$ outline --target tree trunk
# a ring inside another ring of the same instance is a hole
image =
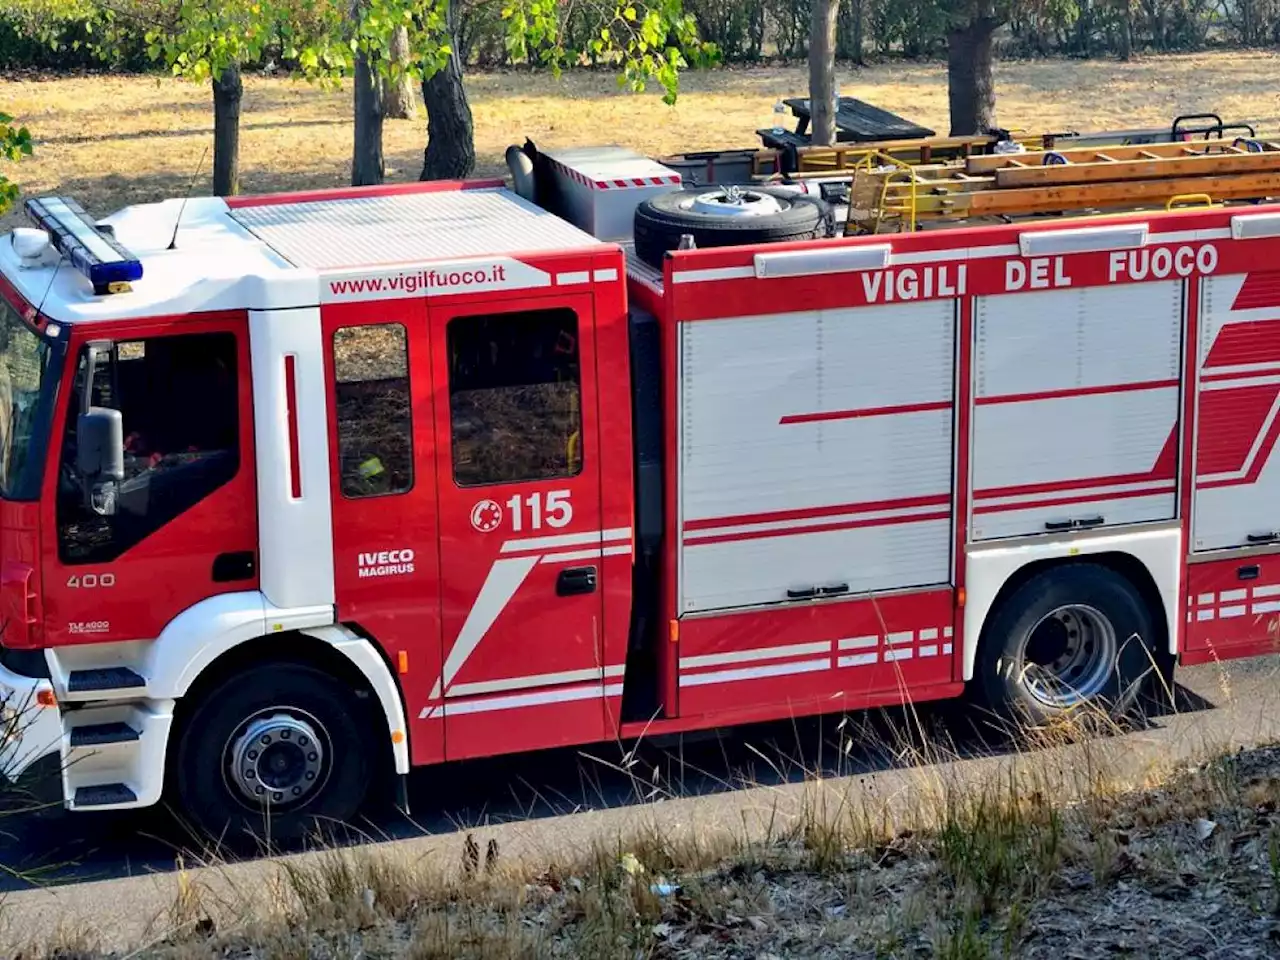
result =
[[[475,163],[474,131],[472,116],[463,81],[462,67],[456,53],[458,46],[453,43],[454,53],[445,66],[423,82],[422,89],[428,122],[427,139],[421,180],[462,179],[472,174]],[[450,35],[456,37],[456,4],[450,3],[447,15]]]
[[[383,82],[383,118],[402,119],[414,119],[417,114],[417,102],[414,79],[406,73],[396,82]],[[410,60],[410,51],[407,27],[399,27],[393,36],[390,49],[390,54],[393,61],[401,67],[408,67]]]
[[[948,35],[948,75],[951,136],[962,136],[985,133],[995,127],[995,99],[993,73],[993,35],[999,23],[992,17],[978,17],[963,26],[950,31]]]
[[[351,185],[358,186],[379,184],[383,182],[385,174],[382,139],[383,126],[381,80],[374,72],[364,53],[358,53],[356,57],[354,87],[354,134]]]
[[[1133,24],[1131,0],[1119,0],[1120,19],[1119,28],[1119,59],[1128,62],[1132,56],[1132,30]]]
[[[243,89],[240,70],[237,64],[226,68],[211,82],[214,104],[213,194],[222,197],[236,195],[239,190],[239,127]]]
[[[813,0],[809,45],[809,91],[811,122],[811,142],[815,145],[832,145],[836,139],[834,101],[835,93],[835,50],[838,3],[834,0]]]

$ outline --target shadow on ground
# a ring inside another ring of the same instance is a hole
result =
[[[1016,746],[963,704],[947,703],[853,714],[796,719],[651,742],[602,744],[455,763],[415,772],[409,779],[410,817],[386,804],[375,804],[360,828],[369,843],[449,833],[484,824],[534,820],[586,811],[637,805],[671,797],[706,796],[753,786],[777,785],[814,776],[852,776],[1011,752]],[[54,808],[0,818],[0,893],[30,886],[31,882],[53,886],[173,870],[178,860],[200,862],[191,838],[174,818],[160,809],[123,813],[71,814]],[[1146,726],[1159,726],[1163,716],[1213,709],[1214,704],[1185,686],[1178,686],[1173,707],[1149,712]]]

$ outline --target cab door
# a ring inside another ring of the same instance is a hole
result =
[[[629,538],[628,531],[602,531],[592,301],[590,296],[559,296],[428,307],[433,353],[439,501],[440,559],[444,664],[430,701],[445,718],[446,754],[452,759],[599,739],[605,735],[603,694],[606,675],[622,675],[601,661],[601,556],[612,540]]]
[[[217,594],[257,590],[257,517],[252,400],[247,322],[243,315],[226,317],[95,328],[92,339],[110,344],[94,368],[91,403],[121,413],[125,443],[125,477],[113,488],[114,509],[104,514],[89,507],[76,464],[76,432],[87,372],[85,339],[73,341],[64,393],[55,422],[55,467],[46,473],[42,529],[45,641],[49,645],[156,638],[170,620],[190,607]]]

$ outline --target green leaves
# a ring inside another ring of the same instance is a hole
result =
[[[690,66],[682,49],[696,66],[706,66],[719,60],[718,48],[699,39],[694,18],[684,12],[681,0],[648,0],[642,2],[599,0],[518,0],[501,10],[507,29],[506,45],[513,58],[549,67],[557,76],[566,64],[601,63],[617,66],[619,88],[643,93],[654,82],[664,91],[663,101],[674,105],[678,95],[680,71]],[[568,23],[575,14],[599,25],[594,34],[576,47],[568,42]]]
[[[26,127],[13,127],[13,118],[0,111],[0,159],[15,162],[32,153],[32,138]],[[17,198],[19,188],[0,173],[0,212],[4,212]]]

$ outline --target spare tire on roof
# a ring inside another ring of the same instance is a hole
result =
[[[820,199],[786,190],[748,184],[697,188],[658,195],[637,206],[634,221],[635,254],[643,261],[660,269],[666,252],[677,249],[684,234],[692,235],[696,248],[704,248],[813,239],[827,235],[830,207]]]

